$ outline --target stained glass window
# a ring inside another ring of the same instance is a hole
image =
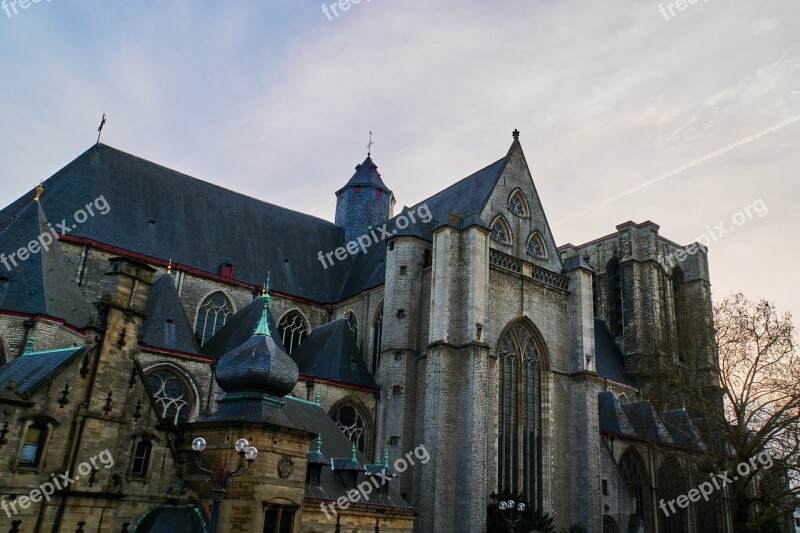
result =
[[[510,231],[507,224],[505,222],[501,217],[497,217],[492,225],[491,230],[490,237],[494,240],[501,243],[506,244],[510,244]]]
[[[543,242],[541,237],[538,233],[534,233],[529,239],[527,245],[527,253],[537,258],[544,258],[545,256],[544,247]]]
[[[215,292],[204,300],[198,311],[195,329],[196,336],[201,346],[205,344],[215,334],[224,326],[233,314],[233,306],[223,292]]]
[[[147,384],[156,403],[159,416],[166,421],[175,424],[188,422],[189,413],[191,406],[191,397],[183,380],[170,370],[166,369],[161,369],[147,375]]]
[[[297,310],[292,310],[285,314],[281,319],[278,325],[278,332],[281,338],[283,344],[289,355],[304,341],[308,334],[304,317]]]
[[[337,424],[339,428],[351,441],[355,443],[357,449],[363,453],[367,453],[367,434],[365,420],[356,408],[351,405],[347,404],[340,407],[334,414],[333,419]]]
[[[508,203],[508,207],[511,212],[518,216],[526,216],[526,207],[525,202],[519,191],[515,191],[510,197]]]

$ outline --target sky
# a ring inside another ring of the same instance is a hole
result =
[[[400,206],[414,204],[505,155],[516,127],[557,244],[578,244],[612,233],[620,222],[652,220],[660,225],[660,235],[683,245],[707,238],[714,299],[741,290],[751,299],[767,298],[800,319],[800,284],[792,283],[800,257],[795,229],[800,227],[800,58],[800,4],[799,0],[587,1],[362,0],[343,9],[328,1],[283,0],[226,2],[74,0],[4,1],[0,8],[0,205],[7,205],[93,145],[102,113],[108,116],[101,142],[193,176],[276,204],[333,220],[336,192],[365,157],[370,130],[373,134],[372,156]]]

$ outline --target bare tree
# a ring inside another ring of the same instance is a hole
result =
[[[714,332],[711,346],[719,367],[708,369],[708,359],[699,353],[690,362],[690,372],[696,376],[718,375],[712,379],[686,379],[686,372],[676,372],[672,384],[699,425],[708,448],[706,453],[688,454],[683,457],[696,463],[699,472],[727,473],[727,479],[717,478],[718,485],[723,485],[735,532],[766,530],[768,524],[778,524],[797,505],[800,495],[798,423],[800,419],[800,362],[791,315],[777,312],[773,303],[763,300],[754,303],[737,292],[714,306],[713,320]],[[695,363],[705,359],[705,364]]]

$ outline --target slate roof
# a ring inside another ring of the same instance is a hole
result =
[[[42,206],[53,220],[71,219],[75,211],[102,195],[110,207],[106,215],[96,214],[70,232],[72,236],[89,239],[138,253],[213,273],[218,273],[220,264],[229,258],[234,266],[235,279],[259,286],[271,271],[273,290],[307,298],[319,302],[333,302],[338,300],[351,259],[337,261],[320,277],[314,264],[319,265],[317,253],[336,249],[344,244],[344,235],[341,228],[330,222],[255,199],[188,176],[99,143],[92,147],[44,182]],[[31,203],[31,192],[0,211],[0,227]]]
[[[675,443],[687,447],[699,447],[706,450],[706,446],[697,429],[685,408],[664,411],[661,415],[664,425]]]
[[[260,321],[263,308],[263,298],[258,298],[237,312],[201,349],[204,354],[217,357],[221,357],[232,350],[248,341],[253,335]],[[272,339],[281,350],[286,351],[278,334],[276,324],[270,311],[268,315],[269,328]]]
[[[27,353],[0,367],[0,393],[5,390],[12,379],[15,385],[15,392],[22,395],[28,395],[52,378],[61,369],[74,359],[80,356],[84,347],[68,347],[59,349]]]
[[[41,249],[23,261],[14,256],[17,266],[8,258],[10,270],[0,264],[0,309],[10,310],[31,315],[40,314],[63,319],[68,323],[79,328],[87,326],[93,312],[74,281],[75,272],[70,269],[57,240],[48,246],[48,250]],[[3,228],[0,232],[0,251],[8,256],[44,234],[51,234],[47,219],[39,203],[32,201],[32,196],[27,196],[13,218],[0,215]]]
[[[602,391],[598,393],[598,406],[600,430],[616,433],[624,433],[632,435],[636,434],[633,428],[615,398],[613,392],[609,391]]]
[[[291,355],[297,364],[301,374],[310,375],[374,389],[378,387],[364,362],[348,323],[345,319],[341,318],[320,326],[313,330],[311,334]]]
[[[365,186],[372,186],[391,193],[382,180],[381,176],[377,169],[377,165],[373,161],[369,155],[363,163],[355,167],[356,171],[344,187],[340,191],[345,188],[358,185]]]
[[[288,418],[310,433],[322,434],[322,455],[328,459],[349,459],[352,455],[352,442],[341,431],[333,420],[317,405],[287,395],[283,408],[286,412]],[[330,466],[323,466],[321,474],[320,486],[311,486],[306,488],[306,497],[334,500],[341,496],[346,496],[347,490]],[[389,495],[381,495],[374,491],[367,500],[358,501],[367,505],[376,505],[407,508],[411,510],[411,506],[400,496],[399,480],[389,482]],[[366,456],[357,451],[356,456],[359,468],[363,468],[370,462]],[[315,438],[310,444],[309,451],[313,454],[317,449],[317,442]],[[365,474],[361,472],[358,479],[359,484],[365,479]]]
[[[142,326],[143,343],[149,346],[187,353],[199,354],[200,350],[194,333],[176,290],[172,276],[165,273],[151,287],[145,311],[147,317]]]
[[[624,366],[624,356],[615,341],[604,321],[594,318],[595,357],[596,355],[596,371],[599,376],[612,380],[619,383],[638,387],[637,383],[626,372]]]

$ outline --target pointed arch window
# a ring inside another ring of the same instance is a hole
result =
[[[645,525],[645,531],[650,531],[648,513],[646,508],[647,502],[645,496],[649,497],[649,493],[648,484],[644,475],[645,470],[641,459],[637,453],[629,448],[623,455],[620,460],[619,466],[622,476],[631,495],[635,500],[635,513]]]
[[[366,420],[361,411],[354,405],[350,403],[346,403],[335,409],[332,418],[337,424],[340,430],[355,444],[357,449],[362,453],[367,454],[367,447],[369,442],[367,425]]]
[[[148,374],[145,379],[158,409],[159,416],[165,421],[176,425],[188,422],[189,414],[192,408],[192,397],[186,384],[175,372],[166,368],[162,368]]]
[[[347,320],[349,328],[353,336],[358,344],[358,321],[356,315],[351,310],[347,314]]]
[[[497,242],[504,244],[512,244],[510,227],[502,216],[498,216],[492,223],[490,237]]]
[[[212,294],[205,299],[198,310],[195,328],[195,333],[199,343],[202,346],[216,334],[227,322],[233,314],[233,306],[227,297],[223,292],[219,291]]]
[[[540,259],[546,259],[546,249],[542,238],[540,232],[535,232],[530,235],[527,244],[527,253],[535,258]]]
[[[514,214],[521,217],[524,217],[528,215],[528,210],[527,203],[523,194],[521,190],[517,189],[510,196],[508,202],[508,209]]]
[[[608,285],[610,324],[612,332],[616,337],[623,335],[624,322],[623,317],[624,305],[622,279],[620,266],[618,258],[614,257],[608,263],[606,267],[606,273]]]
[[[532,331],[524,324],[518,323],[502,333],[498,347],[499,368],[498,469],[498,492],[510,491],[515,494],[522,493],[536,508],[541,509],[543,504],[542,485],[542,365],[540,352]]]
[[[305,319],[301,313],[297,310],[292,310],[283,315],[278,324],[278,332],[281,338],[283,344],[287,351],[290,355],[305,339],[308,335],[308,331]]]
[[[383,303],[381,303],[374,322],[373,323],[372,331],[373,337],[372,360],[372,370],[373,374],[376,372],[380,362],[380,356],[382,341],[383,311]]]
[[[685,338],[686,334],[685,321],[686,307],[685,303],[684,276],[681,267],[675,267],[672,272],[672,286],[673,306],[678,358],[680,362],[686,362]]]
[[[684,482],[686,476],[677,460],[673,458],[668,458],[660,467],[657,474],[657,500],[669,501],[676,499],[681,495],[685,494],[688,490]],[[683,533],[687,531],[688,518],[686,509],[678,507],[677,512],[669,515],[659,512],[659,531],[663,533]]]

